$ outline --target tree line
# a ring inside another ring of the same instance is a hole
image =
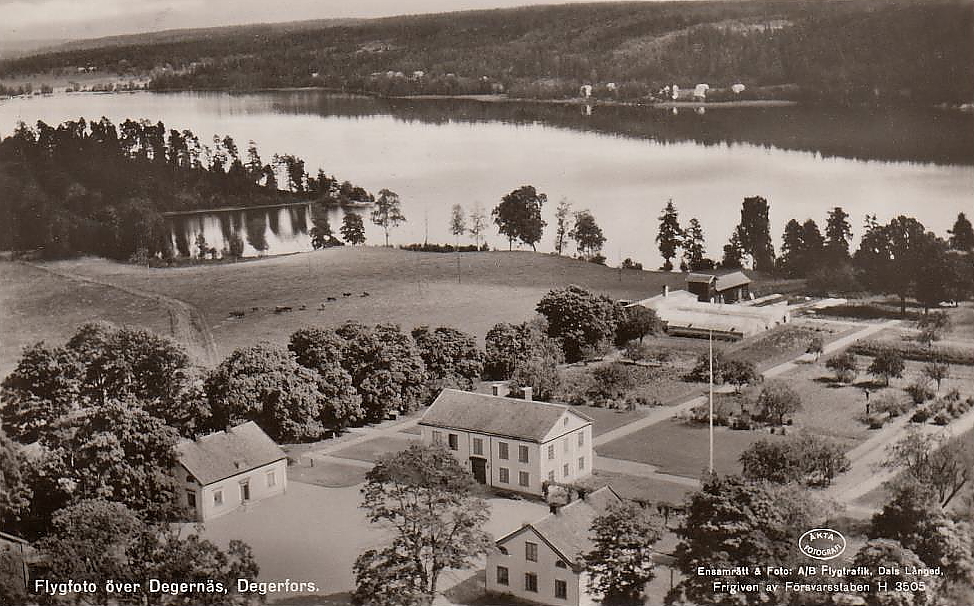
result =
[[[68,50],[12,60],[0,63],[0,77],[91,65],[106,73],[153,74],[151,86],[159,90],[250,90],[280,87],[321,86],[348,91],[367,91],[386,95],[487,93],[503,91],[519,97],[575,97],[581,84],[616,84],[611,94],[626,99],[645,99],[667,84],[707,82],[725,87],[741,80],[751,89],[762,86],[797,85],[800,96],[825,102],[968,102],[974,89],[969,60],[974,12],[965,2],[859,1],[834,4],[807,1],[784,3],[756,1],[738,3],[704,2],[691,5],[606,5],[534,7],[497,11],[404,17],[286,29],[267,27],[238,33],[232,30],[176,40],[133,39],[127,44]]]
[[[330,205],[373,202],[373,196],[362,188],[324,174],[324,170],[309,176],[303,160],[290,154],[275,155],[265,163],[252,140],[244,151],[230,136],[215,136],[207,143],[190,130],[167,129],[163,123],[128,119],[117,126],[106,118],[89,122],[82,118],[53,127],[39,120],[34,128],[20,123],[13,134],[0,141],[0,248],[19,250],[41,249],[46,257],[95,254],[115,259],[160,256],[170,258],[188,249],[194,243],[170,243],[162,212],[237,206],[258,206],[313,201]]]

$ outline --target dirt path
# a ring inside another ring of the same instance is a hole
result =
[[[884,468],[881,464],[886,459],[888,446],[897,442],[906,434],[910,423],[908,417],[904,416],[882,430],[875,436],[851,450],[848,454],[851,464],[850,470],[840,476],[824,491],[827,496],[845,504],[849,504],[895,477],[902,470]],[[955,436],[974,428],[974,409],[956,419],[945,427],[939,427],[927,424],[918,426],[924,431],[931,433],[946,431]],[[855,505],[851,510],[874,513],[870,508]]]
[[[215,342],[209,326],[201,312],[195,307],[181,300],[157,293],[121,285],[104,280],[62,271],[42,264],[24,263],[31,267],[77,282],[91,284],[116,289],[131,295],[152,300],[161,304],[167,309],[169,317],[170,336],[183,344],[205,365],[212,366],[216,364],[219,358]]]

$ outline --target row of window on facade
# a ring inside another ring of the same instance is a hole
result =
[[[241,482],[239,486],[241,498],[243,502],[250,500],[250,485],[249,480]],[[212,495],[214,507],[218,507],[224,505],[224,492],[222,488],[213,491]],[[268,471],[265,475],[266,486],[271,489],[278,484],[275,471]],[[187,503],[189,507],[196,508],[196,491],[187,490]],[[192,481],[190,477],[186,480]]]
[[[535,593],[539,593],[538,580],[538,574],[531,572],[526,572],[524,575],[524,590]],[[556,579],[554,582],[554,597],[560,599],[567,599],[567,581]],[[508,568],[502,566],[498,566],[496,576],[498,585],[510,586],[509,572]]]
[[[527,445],[518,445],[518,461],[521,463],[529,463],[529,450]],[[498,442],[498,458],[502,460],[509,460],[509,445],[505,442]],[[475,437],[472,440],[473,454],[484,456],[483,439]],[[459,450],[458,434],[449,433],[447,436],[447,444],[449,449],[455,451]],[[443,444],[443,433],[438,431],[433,431],[433,442],[436,444]],[[555,459],[555,444],[548,444],[548,459],[551,460]],[[584,447],[584,432],[578,432],[577,437],[578,447]],[[570,452],[569,438],[563,439],[563,449],[565,453]]]

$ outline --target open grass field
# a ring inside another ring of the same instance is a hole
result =
[[[368,469],[353,464],[343,464],[333,461],[325,463],[317,462],[314,466],[296,465],[288,466],[287,471],[289,481],[296,481],[328,488],[337,488],[354,486],[365,482]]]
[[[308,325],[334,325],[351,319],[367,323],[397,322],[406,330],[422,324],[453,326],[474,334],[481,340],[497,321],[518,322],[530,318],[539,299],[552,288],[575,284],[618,298],[641,298],[659,293],[664,286],[683,288],[683,275],[631,270],[622,271],[567,258],[531,252],[498,252],[468,253],[461,255],[461,283],[457,283],[456,260],[453,254],[419,253],[380,248],[346,247],[240,263],[165,269],[150,269],[98,259],[82,259],[51,263],[58,271],[75,273],[137,290],[169,296],[197,307],[211,328],[220,358],[235,349],[262,340],[284,342],[293,331]],[[71,316],[60,326],[50,326],[51,310],[36,306],[21,305],[21,311],[32,324],[32,333],[56,337],[73,329]],[[9,276],[13,284],[4,288],[21,292],[29,287],[38,298],[51,298],[47,291],[60,292],[55,284],[31,289],[29,277],[20,274]],[[156,310],[146,309],[126,316],[123,320],[157,329],[165,327]],[[291,313],[274,313],[275,306],[290,306]],[[7,359],[14,357],[4,340],[2,355]],[[230,311],[243,311],[241,319],[229,319]]]
[[[682,422],[678,420],[667,420],[596,448],[598,455],[650,464],[657,467],[660,472],[698,479],[708,465],[709,452],[708,445],[708,432],[706,426]],[[741,471],[739,460],[740,454],[754,442],[763,438],[782,439],[761,431],[736,431],[721,427],[715,429],[715,471],[720,474],[735,474]]]
[[[572,409],[593,418],[593,436],[597,436],[637,420],[645,416],[646,412],[641,410],[631,411],[626,411],[606,408],[602,408],[587,406],[572,406]]]
[[[168,308],[156,300],[141,297],[109,287],[74,281],[26,264],[11,262],[0,262],[0,377],[6,376],[15,366],[23,348],[39,340],[60,343],[68,339],[79,325],[91,321],[103,320],[122,325],[129,324],[144,327],[164,335],[169,335],[171,328]]]
[[[336,457],[368,462],[374,462],[379,458],[387,454],[399,452],[409,447],[413,440],[404,435],[401,436],[381,435],[361,443],[349,446],[332,453]]]

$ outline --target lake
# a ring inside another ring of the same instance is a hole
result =
[[[959,212],[974,213],[974,115],[934,109],[887,109],[800,107],[708,107],[703,111],[611,106],[584,107],[542,103],[505,103],[470,100],[399,99],[389,100],[331,94],[315,90],[243,94],[213,93],[76,94],[0,101],[0,132],[9,136],[18,121],[57,123],[67,119],[108,117],[117,123],[127,118],[162,120],[168,128],[191,129],[206,143],[215,135],[231,135],[241,149],[255,140],[266,163],[274,153],[293,153],[305,159],[308,172],[324,171],[374,192],[386,187],[400,194],[407,222],[390,233],[391,243],[454,242],[449,228],[450,208],[459,203],[469,211],[476,203],[490,211],[505,193],[529,183],[549,197],[543,214],[548,226],[538,250],[553,250],[555,205],[563,198],[593,213],[608,239],[604,251],[611,265],[628,256],[653,268],[661,262],[654,241],[660,209],[672,197],[684,225],[692,216],[701,219],[711,256],[717,258],[737,222],[743,197],[758,195],[768,198],[776,247],[786,220],[814,218],[823,229],[828,209],[839,204],[851,214],[857,240],[864,215],[876,214],[882,222],[898,214],[910,214],[943,237]],[[308,210],[294,207],[188,215],[170,219],[174,240],[186,238],[190,246],[201,229],[210,245],[219,248],[229,233],[245,236],[249,255],[264,241],[270,254],[310,249]],[[366,220],[368,243],[380,244],[383,231]],[[497,249],[509,246],[492,225],[486,241]],[[331,224],[337,231],[343,210],[330,211]]]

